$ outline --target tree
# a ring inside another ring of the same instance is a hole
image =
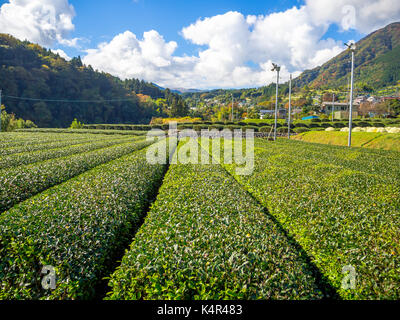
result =
[[[332,93],[327,92],[323,94],[322,98],[322,102],[332,102],[334,93]],[[338,96],[336,93],[335,97],[335,101],[339,101]]]
[[[28,120],[26,121],[22,119],[17,119],[14,114],[8,114],[5,110],[5,106],[1,104],[0,110],[1,127],[1,131],[4,132],[4,131],[9,132],[14,130],[17,129],[29,128],[33,128],[37,127],[32,121]]]
[[[70,129],[82,129],[84,125],[84,124],[80,122],[75,118],[71,124]]]

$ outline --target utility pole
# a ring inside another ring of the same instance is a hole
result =
[[[279,74],[281,67],[276,64],[272,63],[273,65],[273,69],[270,71],[277,71],[277,75],[276,90],[276,96],[275,113],[275,117],[274,134],[274,141],[276,141],[277,137],[277,126],[278,108],[278,103],[279,85]]]
[[[348,147],[351,147],[352,139],[352,120],[353,100],[354,80],[354,53],[356,49],[356,47],[354,43],[349,43],[351,44],[346,44],[346,45],[351,52],[351,81],[350,98],[349,117],[349,130],[348,143]]]
[[[290,74],[289,87],[289,105],[288,107],[289,111],[288,124],[288,139],[290,139],[291,123],[291,102],[292,80],[292,74]]]
[[[234,101],[233,95],[231,92],[232,102],[232,123],[234,120],[234,109],[233,111]]]
[[[333,92],[332,103],[332,122],[334,122],[334,115],[335,101],[335,95]]]

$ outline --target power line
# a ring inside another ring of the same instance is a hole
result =
[[[132,101],[132,98],[128,99],[118,99],[98,100],[79,100],[59,99],[43,99],[37,98],[19,97],[15,96],[3,95],[3,98],[7,98],[19,100],[34,101],[47,102],[51,102],[72,103],[95,103],[116,102],[121,102]]]

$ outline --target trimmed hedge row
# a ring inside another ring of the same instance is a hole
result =
[[[209,165],[177,164],[170,167],[156,201],[153,205],[143,225],[137,234],[129,250],[123,258],[122,263],[111,277],[110,284],[112,291],[107,299],[217,299],[317,299],[323,297],[309,266],[275,223],[267,216],[263,210],[220,165]]]
[[[86,152],[111,146],[125,142],[132,141],[132,138],[128,137],[112,139],[103,139],[99,141],[92,142],[88,141],[70,141],[68,146],[59,148],[49,149],[45,146],[42,146],[42,149],[37,151],[30,151],[22,153],[12,154],[5,156],[0,158],[0,170],[8,168],[20,166],[51,159],[63,157]]]
[[[103,278],[108,275],[116,257],[131,239],[132,234],[140,225],[140,220],[158,188],[164,174],[166,165],[149,165],[146,159],[146,151],[142,150],[98,167],[62,184],[48,190],[16,206],[0,216],[0,299],[91,299],[97,294],[95,290]],[[41,286],[41,269],[47,265],[54,267],[56,272],[56,290],[44,290]]]
[[[19,133],[13,132],[8,134],[6,139],[4,141],[0,141],[0,156],[16,153],[19,153],[39,150],[44,148],[51,149],[62,147],[70,145],[71,141],[75,141],[79,143],[105,137],[110,137],[105,135],[100,137],[97,135],[83,134],[74,134],[48,133],[50,134],[42,133]]]
[[[142,135],[145,133],[142,131],[136,131],[114,130],[106,130],[84,129],[56,129],[40,128],[36,128],[34,129],[20,129],[16,130],[16,132],[20,132],[45,133],[57,133],[90,134],[112,135],[115,135],[113,134],[126,135]]]
[[[141,141],[124,143],[81,154],[58,158],[19,167],[0,170],[0,212],[7,210],[17,203],[22,201],[48,188],[61,183],[75,176],[104,163],[111,161],[134,151],[148,146],[151,142]]]
[[[234,165],[225,167],[247,190],[252,193],[299,243],[312,258],[314,263],[329,280],[344,299],[400,299],[400,293],[400,221],[400,160],[397,153],[362,149],[353,149],[283,140],[273,143],[257,140],[255,171],[252,176],[235,176]],[[354,266],[356,273],[356,288],[352,290],[342,289],[343,267]]]

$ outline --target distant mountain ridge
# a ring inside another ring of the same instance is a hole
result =
[[[195,93],[206,92],[203,90],[195,89],[175,88],[171,88],[170,91],[174,93],[180,93],[178,94],[187,93]],[[165,88],[160,86],[155,83],[152,83],[152,84],[161,90],[165,91],[167,89]]]
[[[395,22],[370,34],[356,43],[355,62],[355,82],[363,82],[375,88],[381,88],[389,85],[393,85],[400,80],[400,22]],[[322,65],[311,70],[307,70],[294,80],[294,85],[298,87],[303,87],[306,85],[313,88],[322,88],[346,86],[348,82],[351,68],[349,51],[345,51]]]

